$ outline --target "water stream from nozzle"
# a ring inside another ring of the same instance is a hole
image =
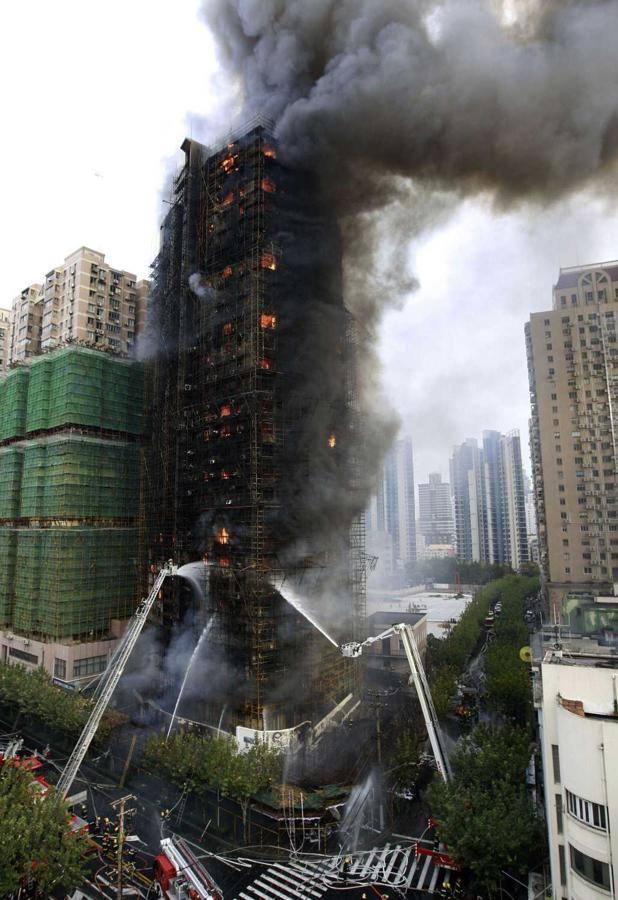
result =
[[[278,589],[279,594],[294,608],[310,622],[334,647],[339,647],[336,641],[315,618],[312,614],[306,607],[301,600],[290,588],[285,594],[282,589]]]
[[[208,636],[214,622],[214,616],[212,616],[207,624],[204,628],[194,649],[186,669],[185,673],[176,702],[166,737],[167,742],[173,727],[179,705],[190,673],[193,665],[199,653],[201,647]]]

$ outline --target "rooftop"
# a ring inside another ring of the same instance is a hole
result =
[[[563,636],[557,641],[554,635],[546,635],[543,647],[543,664],[572,665],[596,668],[607,668],[618,669],[618,637],[612,633],[611,637],[601,638],[573,635]]]
[[[380,610],[373,613],[368,616],[369,623],[371,628],[377,626],[381,628],[396,624],[405,624],[414,626],[424,618],[426,617],[426,612],[422,611],[416,612],[404,612],[384,610]]]
[[[618,261],[608,261],[605,262],[589,264],[581,266],[565,267],[561,267],[558,280],[553,289],[563,289],[577,286],[580,278],[583,273],[593,270],[602,270],[606,272],[612,281],[618,281]]]

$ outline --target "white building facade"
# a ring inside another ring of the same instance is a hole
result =
[[[541,690],[537,691],[540,731],[542,743],[546,809],[552,879],[552,896],[558,900],[597,900],[616,896],[616,861],[618,857],[618,659],[609,648],[595,647],[593,639],[573,641],[569,649],[548,651],[540,667]]]

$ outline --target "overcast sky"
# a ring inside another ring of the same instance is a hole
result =
[[[4,87],[0,157],[2,176],[2,253],[0,306],[8,307],[15,295],[83,244],[102,250],[112,265],[145,276],[157,249],[161,186],[177,149],[195,117],[208,115],[220,86],[212,87],[216,72],[212,41],[197,15],[197,0],[112,0],[96,5],[78,0],[23,0],[6,8],[0,70]],[[421,285],[402,310],[388,313],[380,335],[386,393],[400,413],[404,430],[414,437],[417,482],[433,469],[447,475],[451,446],[490,427],[504,431],[520,428],[527,462],[528,395],[523,326],[530,312],[548,308],[559,267],[618,258],[618,219],[613,198],[579,196],[543,212],[526,209],[498,215],[480,201],[463,205],[449,221],[412,248]]]

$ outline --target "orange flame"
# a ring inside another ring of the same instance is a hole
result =
[[[232,334],[232,332],[233,328],[232,323],[229,322],[224,324],[223,329],[223,333],[224,335],[228,335]]]
[[[234,200],[234,196],[233,192],[230,192],[223,198],[222,203],[223,206],[227,206],[231,204]]]
[[[277,187],[275,183],[270,179],[266,177],[261,182],[261,186],[263,191],[269,193],[274,193],[277,191]]]
[[[263,155],[268,158],[276,159],[277,155],[275,148],[267,144],[263,145]]]
[[[218,535],[218,542],[221,544],[229,544],[229,533],[224,526],[220,531]]]
[[[226,278],[230,277],[233,273],[233,269],[232,266],[228,265],[223,269],[223,277]]]
[[[262,329],[274,329],[276,326],[276,316],[272,314],[261,314],[260,320],[260,324]]]
[[[270,254],[263,254],[261,258],[261,268],[267,268],[274,271],[277,267],[277,263],[274,255]]]
[[[224,159],[221,163],[221,167],[223,168],[226,173],[228,173],[234,168],[237,156],[231,155]]]
[[[231,404],[225,404],[221,406],[220,412],[220,416],[223,417],[231,416],[232,410]]]
[[[260,366],[262,369],[269,370],[272,368],[272,362],[269,358],[264,358],[260,360]]]
[[[331,449],[335,447],[337,442],[336,439],[336,435],[333,433],[331,433],[328,439],[328,445]]]

